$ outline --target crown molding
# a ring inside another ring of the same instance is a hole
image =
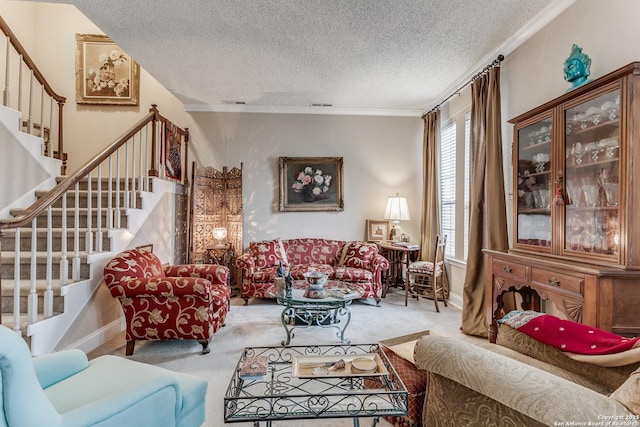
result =
[[[457,89],[467,83],[488,64],[492,62],[500,53],[506,57],[543,28],[576,2],[576,0],[555,0],[512,36],[503,43],[480,60],[463,75],[438,96],[422,113],[426,113],[444,100]]]
[[[248,104],[239,105],[235,104],[223,104],[219,105],[199,104],[184,104],[185,112],[220,112],[243,113],[295,114],[324,115],[347,115],[370,116],[411,117],[422,117],[422,110],[414,109],[376,109],[344,108],[312,106],[305,107],[285,106],[252,105]]]

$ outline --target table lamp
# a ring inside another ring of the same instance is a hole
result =
[[[226,228],[222,227],[215,227],[217,228],[213,228],[212,232],[213,236],[216,240],[218,245],[222,245],[224,240],[227,236],[227,232]]]
[[[384,219],[392,221],[392,227],[390,235],[392,241],[400,241],[400,234],[398,228],[400,221],[406,220],[410,220],[410,216],[408,206],[407,199],[403,197],[399,197],[399,192],[395,196],[389,197],[387,202]]]

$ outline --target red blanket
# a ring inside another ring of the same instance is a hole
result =
[[[505,323],[526,334],[542,342],[555,347],[565,352],[589,355],[600,355],[618,353],[640,346],[640,337],[632,338],[627,338],[589,326],[566,320],[547,314],[530,311],[512,311],[498,322]]]

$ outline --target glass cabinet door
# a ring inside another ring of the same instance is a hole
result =
[[[552,195],[551,163],[552,143],[552,120],[550,116],[517,130],[517,153],[518,157],[517,176],[517,201],[516,205],[517,219],[516,244],[522,244],[550,248],[552,239],[551,201]]]
[[[618,256],[619,252],[619,235],[620,231],[618,206],[619,196],[620,90],[616,89],[585,102],[564,110],[565,136],[565,185],[567,196],[565,207],[564,251]]]

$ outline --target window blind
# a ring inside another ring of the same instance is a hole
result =
[[[445,250],[445,256],[450,257],[455,257],[456,249],[456,241],[455,237],[456,225],[456,125],[454,121],[441,127],[440,170],[441,226],[441,233],[447,235],[447,244]]]
[[[471,151],[470,128],[470,113],[465,114],[465,128],[464,159],[464,213],[463,220],[464,224],[463,241],[464,248],[463,253],[463,258],[466,262],[468,254],[469,227],[470,207],[470,181]]]

